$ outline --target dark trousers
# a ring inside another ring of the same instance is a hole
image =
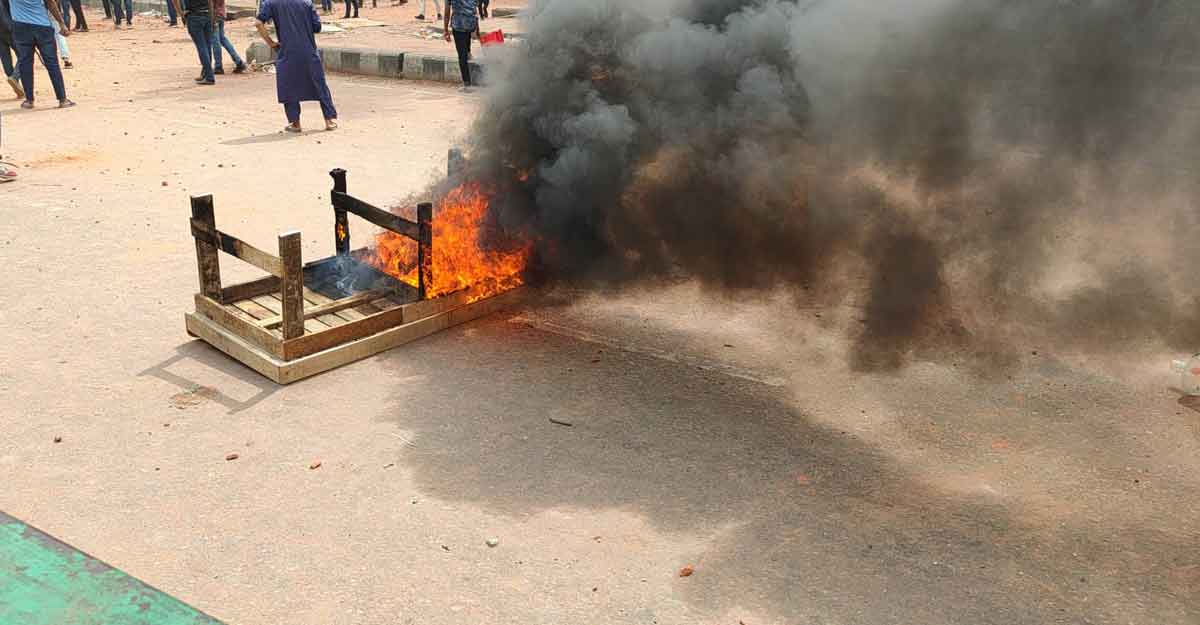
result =
[[[13,38],[18,57],[17,63],[22,85],[26,93],[26,99],[30,101],[34,99],[33,63],[35,47],[40,54],[42,61],[48,73],[57,99],[61,101],[67,98],[61,69],[59,65],[54,29],[50,27],[13,22]]]
[[[106,18],[112,18],[111,0],[102,0],[102,4],[105,14]]]
[[[169,0],[167,0],[167,6],[168,18],[170,25],[174,26],[178,24],[177,14],[173,3]]]
[[[189,15],[186,19],[187,30],[196,47],[202,71],[201,76],[204,80],[211,81],[215,79],[212,62],[213,32],[213,24],[209,15]]]
[[[296,123],[300,120],[301,106],[299,102],[293,102],[289,103],[284,103],[285,114],[289,123]],[[324,119],[329,120],[337,118],[337,113],[331,99],[329,100],[321,99],[320,104]]]
[[[361,2],[358,0],[345,0],[346,11],[344,17],[345,18],[351,18],[351,7],[353,7],[353,17],[359,17],[359,9],[361,6]]]
[[[332,0],[321,0],[322,7],[324,12],[328,13],[332,11]]]
[[[468,86],[472,84],[471,80],[469,58],[471,47],[471,41],[474,31],[467,31],[453,30],[453,36],[458,58],[461,75],[464,85]]]
[[[131,25],[133,13],[132,0],[124,0],[124,13],[122,10],[122,0],[110,0],[115,13],[114,24],[118,24],[124,19],[125,23]]]
[[[84,30],[88,28],[87,22],[81,6],[81,0],[61,0],[60,6],[66,28],[71,28],[71,14],[73,11],[75,18],[76,28],[80,30]]]
[[[6,33],[0,35],[0,68],[2,68],[5,78],[10,77],[15,77],[17,73],[12,54],[13,43],[10,35]]]

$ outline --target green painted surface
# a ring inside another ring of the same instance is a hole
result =
[[[134,578],[0,511],[0,625],[221,625],[218,621]]]

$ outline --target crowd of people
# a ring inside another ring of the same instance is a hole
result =
[[[67,96],[63,70],[73,68],[67,39],[72,33],[90,30],[80,0],[0,0],[0,60],[6,81],[27,110],[35,107],[33,61],[38,57],[48,74],[59,109],[76,106]],[[321,20],[313,0],[259,0],[256,27],[264,42],[275,51],[278,101],[282,104],[288,122],[285,132],[301,133],[300,102],[319,101],[327,131],[337,128],[337,115],[314,37],[321,31]],[[224,74],[223,49],[234,63],[233,73],[245,73],[247,65],[225,33],[226,0],[167,0],[167,24],[175,27],[181,20],[196,48],[201,71],[194,81],[200,85],[216,85],[216,76]],[[488,17],[488,0],[421,0],[421,12],[416,19],[426,20],[426,2],[445,2],[436,6],[446,41],[455,43],[464,89],[473,85],[470,70],[471,39],[480,37],[479,19]],[[106,20],[111,20],[114,29],[133,27],[133,0],[102,0]],[[357,17],[364,0],[346,0],[346,17]],[[325,13],[332,11],[332,0],[319,0]],[[4,172],[0,170],[0,182],[4,181]],[[392,0],[404,5],[408,0]]]

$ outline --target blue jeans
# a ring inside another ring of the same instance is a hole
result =
[[[119,24],[123,18],[127,25],[132,23],[133,10],[132,0],[124,0],[124,13],[122,10],[122,0],[111,0],[111,4],[115,13],[114,24]]]
[[[202,70],[201,78],[207,81],[214,80],[212,60],[212,49],[214,45],[214,36],[212,22],[209,15],[187,15],[186,22],[188,32],[196,46]]]
[[[223,69],[221,49],[223,47],[229,54],[236,66],[240,66],[244,63],[233,45],[225,35],[224,30],[225,19],[219,17],[216,21],[216,30],[213,37],[212,45],[213,65],[216,70]]]
[[[54,29],[50,27],[33,25],[20,22],[13,22],[12,34],[14,43],[18,56],[18,70],[27,101],[33,101],[34,95],[33,64],[35,47],[40,54],[49,76],[57,99],[61,102],[67,98],[61,69],[59,63]]]
[[[170,25],[174,26],[178,24],[177,14],[174,5],[171,0],[167,0],[166,4],[167,8],[168,17]]]

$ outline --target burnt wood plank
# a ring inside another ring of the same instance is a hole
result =
[[[249,299],[281,290],[279,277],[273,276],[267,276],[262,278],[248,282],[222,288],[222,301],[232,302]]]
[[[216,301],[223,301],[217,247],[208,241],[196,237],[195,244],[200,290],[201,294]],[[216,229],[212,195],[191,197],[192,223],[199,221],[210,227],[212,231]]]
[[[432,261],[432,225],[433,205],[429,203],[420,203],[417,207],[417,214],[419,230],[418,245],[418,299],[425,300],[433,286]]]
[[[419,227],[417,223],[371,205],[350,195],[335,190],[331,192],[334,207],[354,214],[378,226],[415,240],[419,240]]]
[[[335,203],[334,211],[335,215],[335,225],[334,229],[335,239],[335,252],[339,255],[347,255],[350,251],[350,235],[346,209],[338,208]],[[333,192],[347,193],[346,170],[338,168],[331,171],[330,174],[334,181]]]
[[[279,258],[265,252],[235,237],[214,228],[210,228],[200,220],[192,219],[191,224],[193,236],[198,240],[204,240],[217,247],[222,251],[275,276],[282,276],[282,262]]]

